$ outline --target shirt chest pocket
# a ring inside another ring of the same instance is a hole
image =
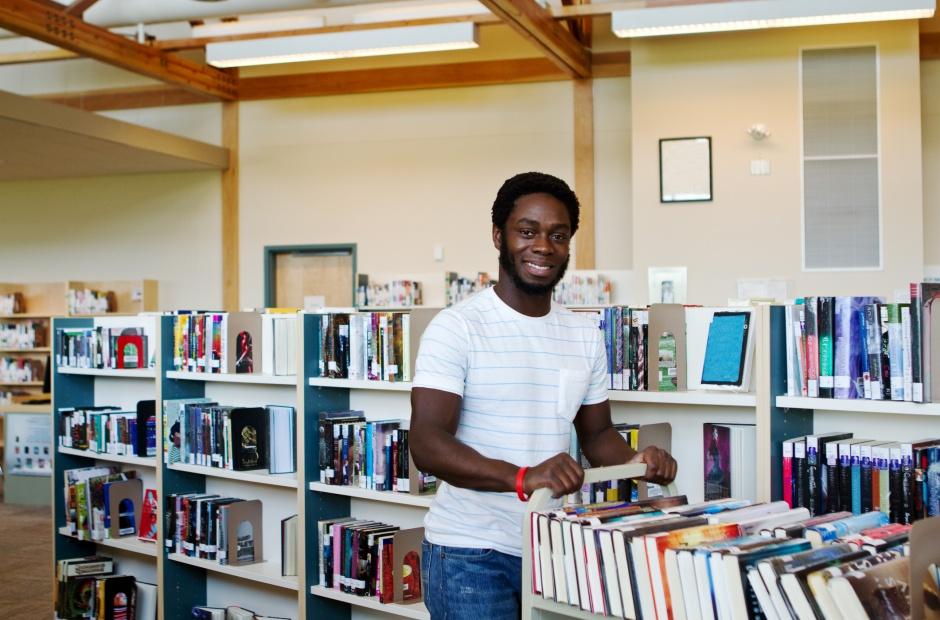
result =
[[[574,419],[588,391],[590,383],[590,371],[581,369],[559,369],[559,377],[558,396],[556,404],[556,414],[570,422]]]

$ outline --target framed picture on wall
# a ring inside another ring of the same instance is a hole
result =
[[[704,202],[713,200],[712,188],[711,137],[687,137],[660,139],[659,144],[660,178],[660,203],[693,202]]]

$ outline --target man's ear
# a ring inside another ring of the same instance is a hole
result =
[[[501,247],[503,231],[497,226],[493,224],[492,234],[493,244],[498,251]]]

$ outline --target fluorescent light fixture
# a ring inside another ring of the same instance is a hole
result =
[[[349,31],[214,43],[206,44],[206,58],[208,63],[217,67],[233,67],[383,55],[478,48],[476,27],[471,21],[430,25]]]
[[[612,12],[612,30],[619,37],[641,37],[786,27],[927,18],[933,16],[937,0],[747,0],[621,10]]]

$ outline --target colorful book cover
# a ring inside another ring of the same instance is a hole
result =
[[[863,369],[869,364],[865,355],[866,343],[863,332],[864,318],[864,309],[867,305],[882,302],[878,297],[836,297],[834,313],[834,397],[848,399],[865,398],[864,379]]]
[[[868,363],[871,385],[871,391],[870,398],[874,400],[883,400],[881,352],[881,335],[880,314],[877,304],[868,304],[864,308],[866,339],[866,347],[868,358]]]
[[[904,401],[904,376],[903,353],[903,334],[901,320],[900,304],[886,304],[888,339],[888,351],[890,378],[890,400]]]
[[[887,620],[910,618],[911,613],[909,591],[909,558],[899,558],[894,560],[880,564],[858,571],[847,573],[843,577],[851,586],[859,602],[869,617]]]
[[[806,342],[807,382],[808,397],[819,397],[819,349],[817,317],[817,297],[806,297],[804,301],[804,310]]]
[[[724,425],[705,423],[703,427],[704,483],[704,500],[731,498],[730,441],[730,428]]]
[[[788,440],[783,442],[782,447],[782,486],[783,500],[787,502],[790,507],[794,507],[792,463],[793,457],[793,440]]]
[[[156,489],[146,489],[144,493],[143,500],[139,533],[139,538],[145,540],[156,541],[157,537],[157,521],[159,512]]]
[[[664,558],[666,549],[678,549],[698,546],[711,542],[738,538],[743,535],[741,528],[738,524],[728,523],[726,524],[708,525],[695,527],[652,535],[647,537],[647,546],[650,547],[650,540],[655,547],[655,554],[647,554],[649,569],[653,582],[654,600],[658,618],[661,614],[671,616],[670,596]],[[654,577],[655,572],[659,577]]]

